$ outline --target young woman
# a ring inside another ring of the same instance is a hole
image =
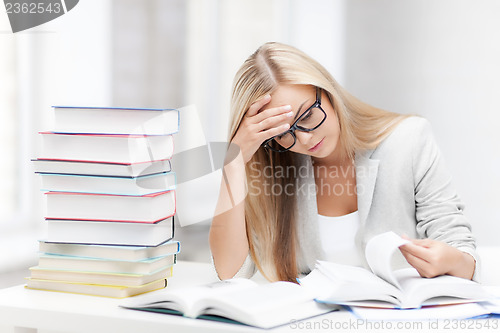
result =
[[[365,265],[364,248],[370,238],[380,233],[391,230],[413,240],[402,248],[399,263],[411,264],[424,278],[446,274],[477,280],[478,265],[474,239],[468,223],[462,212],[463,206],[450,183],[450,178],[426,120],[419,117],[396,114],[373,107],[358,100],[345,91],[321,65],[296,48],[278,43],[266,43],[246,60],[235,76],[231,103],[230,142],[240,148],[240,158],[226,165],[223,184],[218,204],[219,214],[214,217],[209,237],[213,261],[219,278],[251,277],[258,268],[267,279],[294,281],[299,274],[307,274],[319,258],[354,265]]]

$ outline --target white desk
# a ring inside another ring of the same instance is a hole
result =
[[[191,332],[262,332],[262,330],[238,325],[201,320],[129,310],[117,307],[125,300],[47,291],[29,290],[22,285],[0,290],[0,333],[90,333],[117,333]],[[173,277],[169,278],[167,290],[185,286],[206,283],[216,280],[209,264],[201,263],[184,262],[180,261],[174,267]],[[350,313],[344,312],[343,316],[351,317]]]
[[[151,313],[129,310],[117,307],[124,300],[46,291],[28,290],[22,285],[0,290],[0,333],[7,333],[114,333],[133,333],[224,332],[267,332],[267,331],[244,326]],[[316,330],[307,329],[306,322],[324,332],[333,330],[344,331],[365,330],[372,330],[366,323],[360,322],[347,311],[337,311],[302,322],[301,326],[287,325],[268,331],[272,332],[295,332],[303,330],[311,333]],[[184,286],[207,283],[215,279],[208,264],[185,262],[180,261],[175,265],[173,277],[169,279],[169,284],[168,288],[172,289]],[[437,331],[428,327],[428,323],[416,323],[412,329],[398,331]]]

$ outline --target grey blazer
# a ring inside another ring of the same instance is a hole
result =
[[[360,225],[354,241],[361,257],[365,258],[364,251],[367,241],[373,236],[386,231],[393,231],[400,235],[405,234],[413,238],[429,238],[442,241],[464,252],[471,254],[476,259],[476,269],[473,279],[479,280],[480,262],[475,250],[475,239],[471,232],[471,227],[463,213],[464,206],[451,184],[451,176],[447,171],[440,151],[435,143],[428,121],[419,117],[410,117],[401,122],[394,130],[376,149],[355,153],[355,164]],[[299,215],[297,224],[299,241],[297,257],[300,272],[306,274],[314,268],[316,260],[323,258],[317,223],[317,206],[314,188],[315,183],[311,159],[308,155],[301,155],[301,169],[298,190]],[[252,277],[256,270],[255,265],[248,255],[235,277]],[[393,263],[397,266],[409,265],[399,252]]]

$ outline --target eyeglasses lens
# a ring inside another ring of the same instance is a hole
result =
[[[322,110],[316,107],[309,109],[306,114],[303,114],[297,125],[298,130],[312,130],[319,126],[323,120],[325,116]],[[279,150],[284,148],[287,149],[291,147],[295,142],[293,135],[289,132],[286,132],[282,135],[276,136],[270,143],[271,147]]]

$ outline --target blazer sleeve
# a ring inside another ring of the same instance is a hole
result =
[[[413,160],[412,162],[415,190],[416,219],[417,223],[416,230],[420,238],[429,238],[442,241],[458,249],[471,255],[475,260],[475,268],[473,280],[479,281],[480,275],[480,260],[476,252],[475,239],[471,231],[471,226],[463,213],[464,205],[458,196],[451,182],[452,178],[445,166],[442,155],[435,141],[429,123],[423,118],[414,138]]]
[[[251,258],[250,254],[248,254],[239,270],[236,273],[232,278],[251,278],[256,272],[256,266],[252,259]],[[213,256],[211,256],[211,264],[212,270],[215,275],[217,279],[221,280],[216,270],[213,258]]]

